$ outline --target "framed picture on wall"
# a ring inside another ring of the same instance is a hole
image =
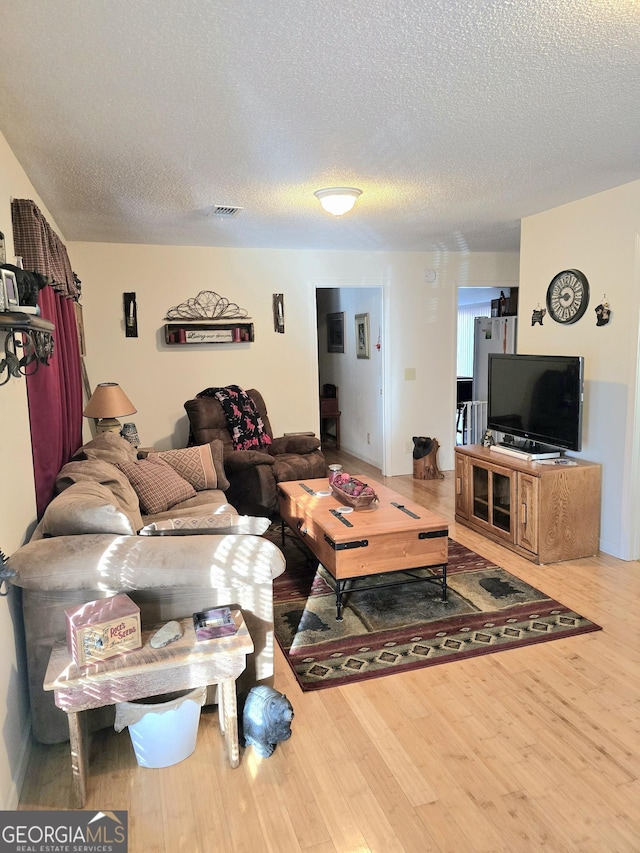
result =
[[[356,350],[357,358],[369,359],[370,355],[369,334],[369,313],[355,315]]]
[[[330,353],[344,353],[344,312],[327,313],[327,351]]]
[[[16,311],[19,307],[19,299],[17,283],[15,273],[9,270],[3,269],[0,272],[3,281],[6,305],[4,310],[9,311]]]

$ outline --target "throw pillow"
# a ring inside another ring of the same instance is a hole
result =
[[[218,480],[210,445],[204,445],[158,452],[157,456],[166,462],[182,477],[186,480],[198,491],[218,488]]]
[[[75,483],[96,483],[106,487],[111,493],[111,502],[130,518],[135,530],[139,530],[143,523],[140,510],[140,502],[137,493],[124,473],[114,464],[97,459],[70,462],[63,466],[56,478],[55,487],[57,492],[62,492]]]
[[[220,535],[241,534],[261,535],[272,525],[268,518],[248,516],[242,516],[229,512],[222,512],[200,516],[176,518],[155,522],[145,526],[138,532],[142,535],[165,535],[216,534]]]
[[[98,483],[84,482],[73,484],[67,488],[49,504],[38,527],[40,536],[62,536],[95,533],[110,533],[124,535],[132,535],[136,532],[131,520],[126,513],[115,506],[112,491]]]
[[[196,493],[192,485],[182,477],[166,462],[158,457],[158,454],[151,454],[148,458],[132,462],[121,462],[116,465],[126,476],[136,492],[140,501],[142,514],[151,515],[165,511],[179,502],[193,497]]]
[[[229,488],[230,484],[226,476],[223,459],[224,445],[221,440],[213,440],[207,444],[166,451],[151,451],[165,461],[198,491],[213,489],[225,491]],[[143,451],[139,453],[140,458],[147,458],[152,454]]]
[[[137,457],[137,450],[132,444],[115,432],[104,432],[81,447],[72,457],[73,461],[86,460],[100,460],[114,464],[121,462],[135,461]]]

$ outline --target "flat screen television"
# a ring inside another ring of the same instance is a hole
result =
[[[580,451],[582,444],[582,415],[583,405],[584,359],[580,356],[522,355],[512,354],[489,354],[488,375],[488,400],[487,421],[488,429],[507,434],[506,443],[522,449],[535,451],[541,449]]]

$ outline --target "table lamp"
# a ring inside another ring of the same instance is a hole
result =
[[[107,382],[98,384],[83,412],[84,417],[93,418],[97,420],[96,428],[99,433],[108,431],[121,432],[121,425],[117,418],[133,414],[137,411],[126,395],[117,383]]]

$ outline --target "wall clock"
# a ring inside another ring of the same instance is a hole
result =
[[[586,276],[578,270],[570,269],[558,273],[552,280],[548,287],[546,301],[549,314],[554,321],[564,324],[572,324],[579,320],[584,314],[587,308],[589,300],[589,286]]]

